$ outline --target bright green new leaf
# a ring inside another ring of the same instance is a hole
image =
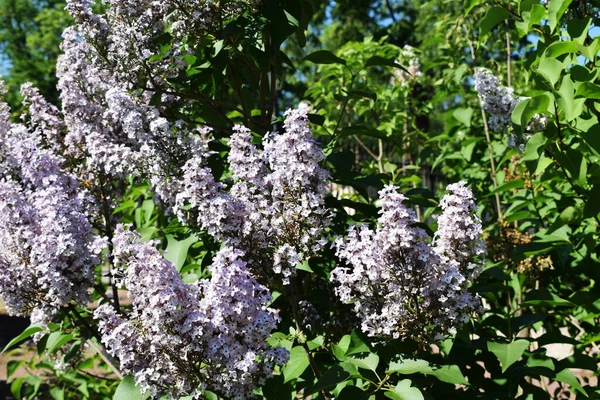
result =
[[[553,58],[569,53],[576,53],[578,49],[577,43],[572,41],[563,42],[555,42],[548,46],[544,52],[543,57]]]
[[[344,335],[340,340],[338,344],[334,344],[332,347],[334,354],[338,360],[343,361],[347,359],[346,354],[350,346],[351,342],[351,336],[349,335]]]
[[[46,350],[48,353],[52,353],[61,347],[66,343],[73,339],[73,334],[65,334],[59,331],[50,334],[46,342]]]
[[[564,112],[565,116],[568,121],[571,121],[580,116],[583,110],[583,106],[585,99],[574,99],[574,86],[572,81],[569,75],[566,75],[563,79],[559,92],[560,96],[558,103],[560,107]]]
[[[144,400],[148,398],[148,395],[142,395],[139,388],[135,384],[133,376],[129,375],[123,378],[118,387],[113,397],[113,400]]]
[[[591,82],[582,82],[577,88],[575,95],[575,97],[584,97],[590,99],[600,99],[600,85],[595,84]]]
[[[284,383],[288,382],[299,377],[306,370],[309,365],[309,360],[307,356],[304,348],[300,346],[296,346],[290,350],[290,358],[287,364],[283,367]]]
[[[551,32],[554,31],[557,26],[558,22],[564,13],[567,9],[572,0],[551,0],[548,9],[548,19]]]
[[[388,374],[396,372],[402,374],[425,373],[432,371],[432,367],[430,365],[428,361],[420,359],[406,358],[398,358],[400,359],[391,362],[387,371]]]
[[[455,109],[452,115],[457,120],[467,127],[471,127],[471,120],[474,112],[473,108],[468,107],[470,108],[459,108]]]
[[[510,181],[503,184],[499,186],[488,194],[488,196],[493,195],[497,193],[501,193],[510,190],[516,189],[520,189],[524,187],[524,182],[521,178],[516,180]]]
[[[443,382],[454,384],[469,385],[468,381],[466,380],[459,367],[455,365],[446,365],[439,368],[435,369],[428,373]]]
[[[363,353],[356,353],[348,357],[346,361],[361,368],[370,370],[375,371],[378,365],[379,361],[379,357],[376,353],[365,352]]]
[[[164,257],[168,260],[172,262],[178,271],[180,271],[184,264],[187,257],[188,251],[191,245],[195,243],[199,240],[194,234],[185,239],[180,241],[176,239],[173,235],[167,235],[167,246],[166,251]]]
[[[543,58],[540,62],[538,66],[537,73],[543,77],[554,87],[560,78],[563,68],[563,64],[557,60],[553,58]]]
[[[423,395],[419,389],[415,387],[411,387],[412,381],[408,379],[404,379],[397,384],[393,391],[388,391],[383,394],[389,398],[395,400],[424,400]]]
[[[488,350],[495,354],[502,366],[502,372],[504,372],[513,364],[519,360],[522,356],[524,352],[529,346],[529,341],[520,339],[509,343],[502,343],[488,342],[487,344]]]

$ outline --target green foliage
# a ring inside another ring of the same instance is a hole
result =
[[[73,22],[65,10],[66,2],[56,0],[1,0],[0,5],[0,52],[1,56],[3,80],[7,83],[9,91],[6,99],[14,112],[20,110],[21,104],[21,98],[19,92],[20,85],[26,82],[32,82],[46,99],[53,103],[58,104],[58,97],[56,71],[56,61],[60,51],[59,46],[62,40],[61,35],[63,30]]]

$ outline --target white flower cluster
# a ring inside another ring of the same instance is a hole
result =
[[[418,80],[422,75],[420,62],[418,57],[415,52],[415,50],[412,46],[406,45],[402,50],[397,62],[401,65],[405,65],[408,63],[406,70],[397,68],[393,69],[392,84],[398,84],[404,87],[408,87],[410,83]]]
[[[54,136],[58,133],[53,129],[60,125],[55,119],[54,110],[38,98],[36,90],[27,85],[23,89],[31,111],[37,113],[31,116],[31,126],[10,123],[8,108],[3,102],[0,106],[0,227],[0,295],[6,304],[8,312],[15,315],[30,316],[33,323],[47,323],[53,318],[61,307],[73,301],[83,305],[88,301],[87,289],[93,285],[94,267],[100,263],[98,256],[105,243],[95,236],[85,213],[86,204],[89,200],[74,176],[62,169],[63,160],[43,145],[43,135]]]
[[[347,267],[338,267],[332,271],[331,280],[337,284],[336,293],[343,302],[353,304],[355,311],[362,321],[361,329],[369,336],[385,339],[409,338],[425,343],[446,337],[466,321],[471,314],[479,308],[479,299],[467,293],[467,286],[476,277],[484,252],[484,246],[481,240],[481,222],[474,212],[476,208],[472,194],[463,182],[448,186],[449,193],[441,201],[443,212],[439,219],[439,228],[432,245],[427,242],[428,237],[425,231],[416,225],[415,212],[404,205],[406,197],[398,192],[395,186],[386,186],[380,193],[380,216],[375,231],[365,225],[351,226],[347,238],[338,238],[334,244],[337,256],[347,263]]]
[[[227,243],[245,251],[255,273],[261,276],[270,276],[273,271],[282,275],[283,282],[287,283],[297,264],[322,248],[327,242],[325,231],[329,223],[324,201],[327,190],[328,172],[320,166],[324,156],[311,134],[308,124],[307,111],[301,108],[285,112],[284,132],[268,134],[263,141],[263,151],[259,151],[252,141],[252,137],[248,129],[239,126],[235,128],[230,141],[231,150],[228,158],[235,182],[229,194],[222,183],[215,182],[210,170],[200,156],[186,163],[181,193],[177,197],[177,214],[183,220],[207,229],[210,234]]]
[[[488,122],[491,129],[496,132],[505,132],[511,123],[511,115],[517,104],[526,99],[526,97],[516,98],[513,93],[513,89],[501,86],[498,78],[488,71],[484,69],[480,69],[475,74],[475,89],[478,93],[483,108],[490,116]],[[548,122],[548,116],[541,114],[535,114],[527,125],[525,129],[528,133],[519,138],[512,133],[508,139],[508,146],[523,151],[525,144],[532,134],[544,130]]]
[[[139,236],[119,225],[114,240],[115,271],[133,298],[133,308],[129,315],[118,314],[110,304],[101,305],[95,312],[105,344],[110,354],[118,358],[123,372],[133,374],[136,382],[144,392],[149,391],[154,399],[166,394],[171,399],[187,395],[200,399],[206,389],[223,396],[239,399],[252,398],[252,390],[263,384],[275,366],[287,362],[290,354],[283,348],[270,348],[265,340],[275,328],[278,318],[276,311],[266,306],[271,299],[270,292],[251,277],[240,252],[228,247],[223,248],[215,258],[211,267],[212,278],[195,284],[185,284],[173,264],[162,257],[152,242],[139,242]]]

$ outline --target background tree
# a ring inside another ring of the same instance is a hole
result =
[[[0,5],[0,57],[3,74],[8,89],[7,100],[14,111],[19,111],[21,98],[18,93],[20,85],[26,82],[31,82],[39,89],[41,94],[52,103],[58,104],[58,97],[56,71],[56,61],[60,51],[61,36],[63,29],[72,23],[69,14],[64,10],[65,2],[56,0],[1,0]]]

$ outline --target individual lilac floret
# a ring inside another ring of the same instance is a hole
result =
[[[100,263],[98,256],[105,243],[95,236],[85,212],[89,200],[74,176],[62,169],[63,160],[50,150],[43,147],[41,131],[14,123],[0,138],[0,293],[6,305],[8,312],[14,315],[30,316],[33,323],[45,324],[53,318],[62,306],[72,302],[83,305],[89,300],[87,289],[93,285],[94,267]],[[31,121],[46,117],[38,115],[32,116]],[[0,119],[9,118],[4,114]]]
[[[337,256],[347,263],[347,267],[338,267],[332,271],[332,281],[338,284],[336,291],[342,302],[353,304],[355,311],[362,321],[361,328],[367,335],[383,339],[412,339],[425,344],[452,334],[455,330],[476,307],[472,306],[478,302],[465,291],[475,275],[474,258],[483,254],[480,237],[481,231],[468,221],[455,224],[455,232],[449,233],[445,225],[457,211],[446,204],[456,205],[460,196],[467,196],[463,183],[448,187],[454,194],[455,198],[445,197],[442,201],[444,212],[441,222],[442,226],[437,246],[440,250],[428,244],[428,237],[425,231],[418,227],[414,211],[405,206],[406,197],[398,192],[394,186],[386,186],[380,193],[380,215],[377,226],[374,231],[364,224],[350,227],[347,238],[338,238],[334,244]],[[476,221],[472,214],[472,194],[459,204],[468,208],[469,221]],[[473,238],[472,244],[466,238]]]
[[[134,376],[136,382],[144,392],[149,391],[154,399],[165,395],[176,398],[188,395],[200,399],[206,389],[228,398],[243,399],[251,397],[253,389],[263,384],[271,374],[275,365],[281,365],[288,360],[288,352],[281,348],[271,349],[265,340],[276,327],[278,316],[274,310],[266,307],[271,298],[270,293],[250,276],[245,263],[240,259],[241,253],[226,247],[217,255],[211,267],[212,278],[196,284],[185,284],[173,264],[162,257],[152,242],[140,242],[138,234],[126,230],[119,224],[114,237],[114,256],[118,273],[133,299],[133,307],[129,315],[118,315],[110,304],[101,305],[95,312],[105,344],[110,354],[118,358],[123,372]]]

